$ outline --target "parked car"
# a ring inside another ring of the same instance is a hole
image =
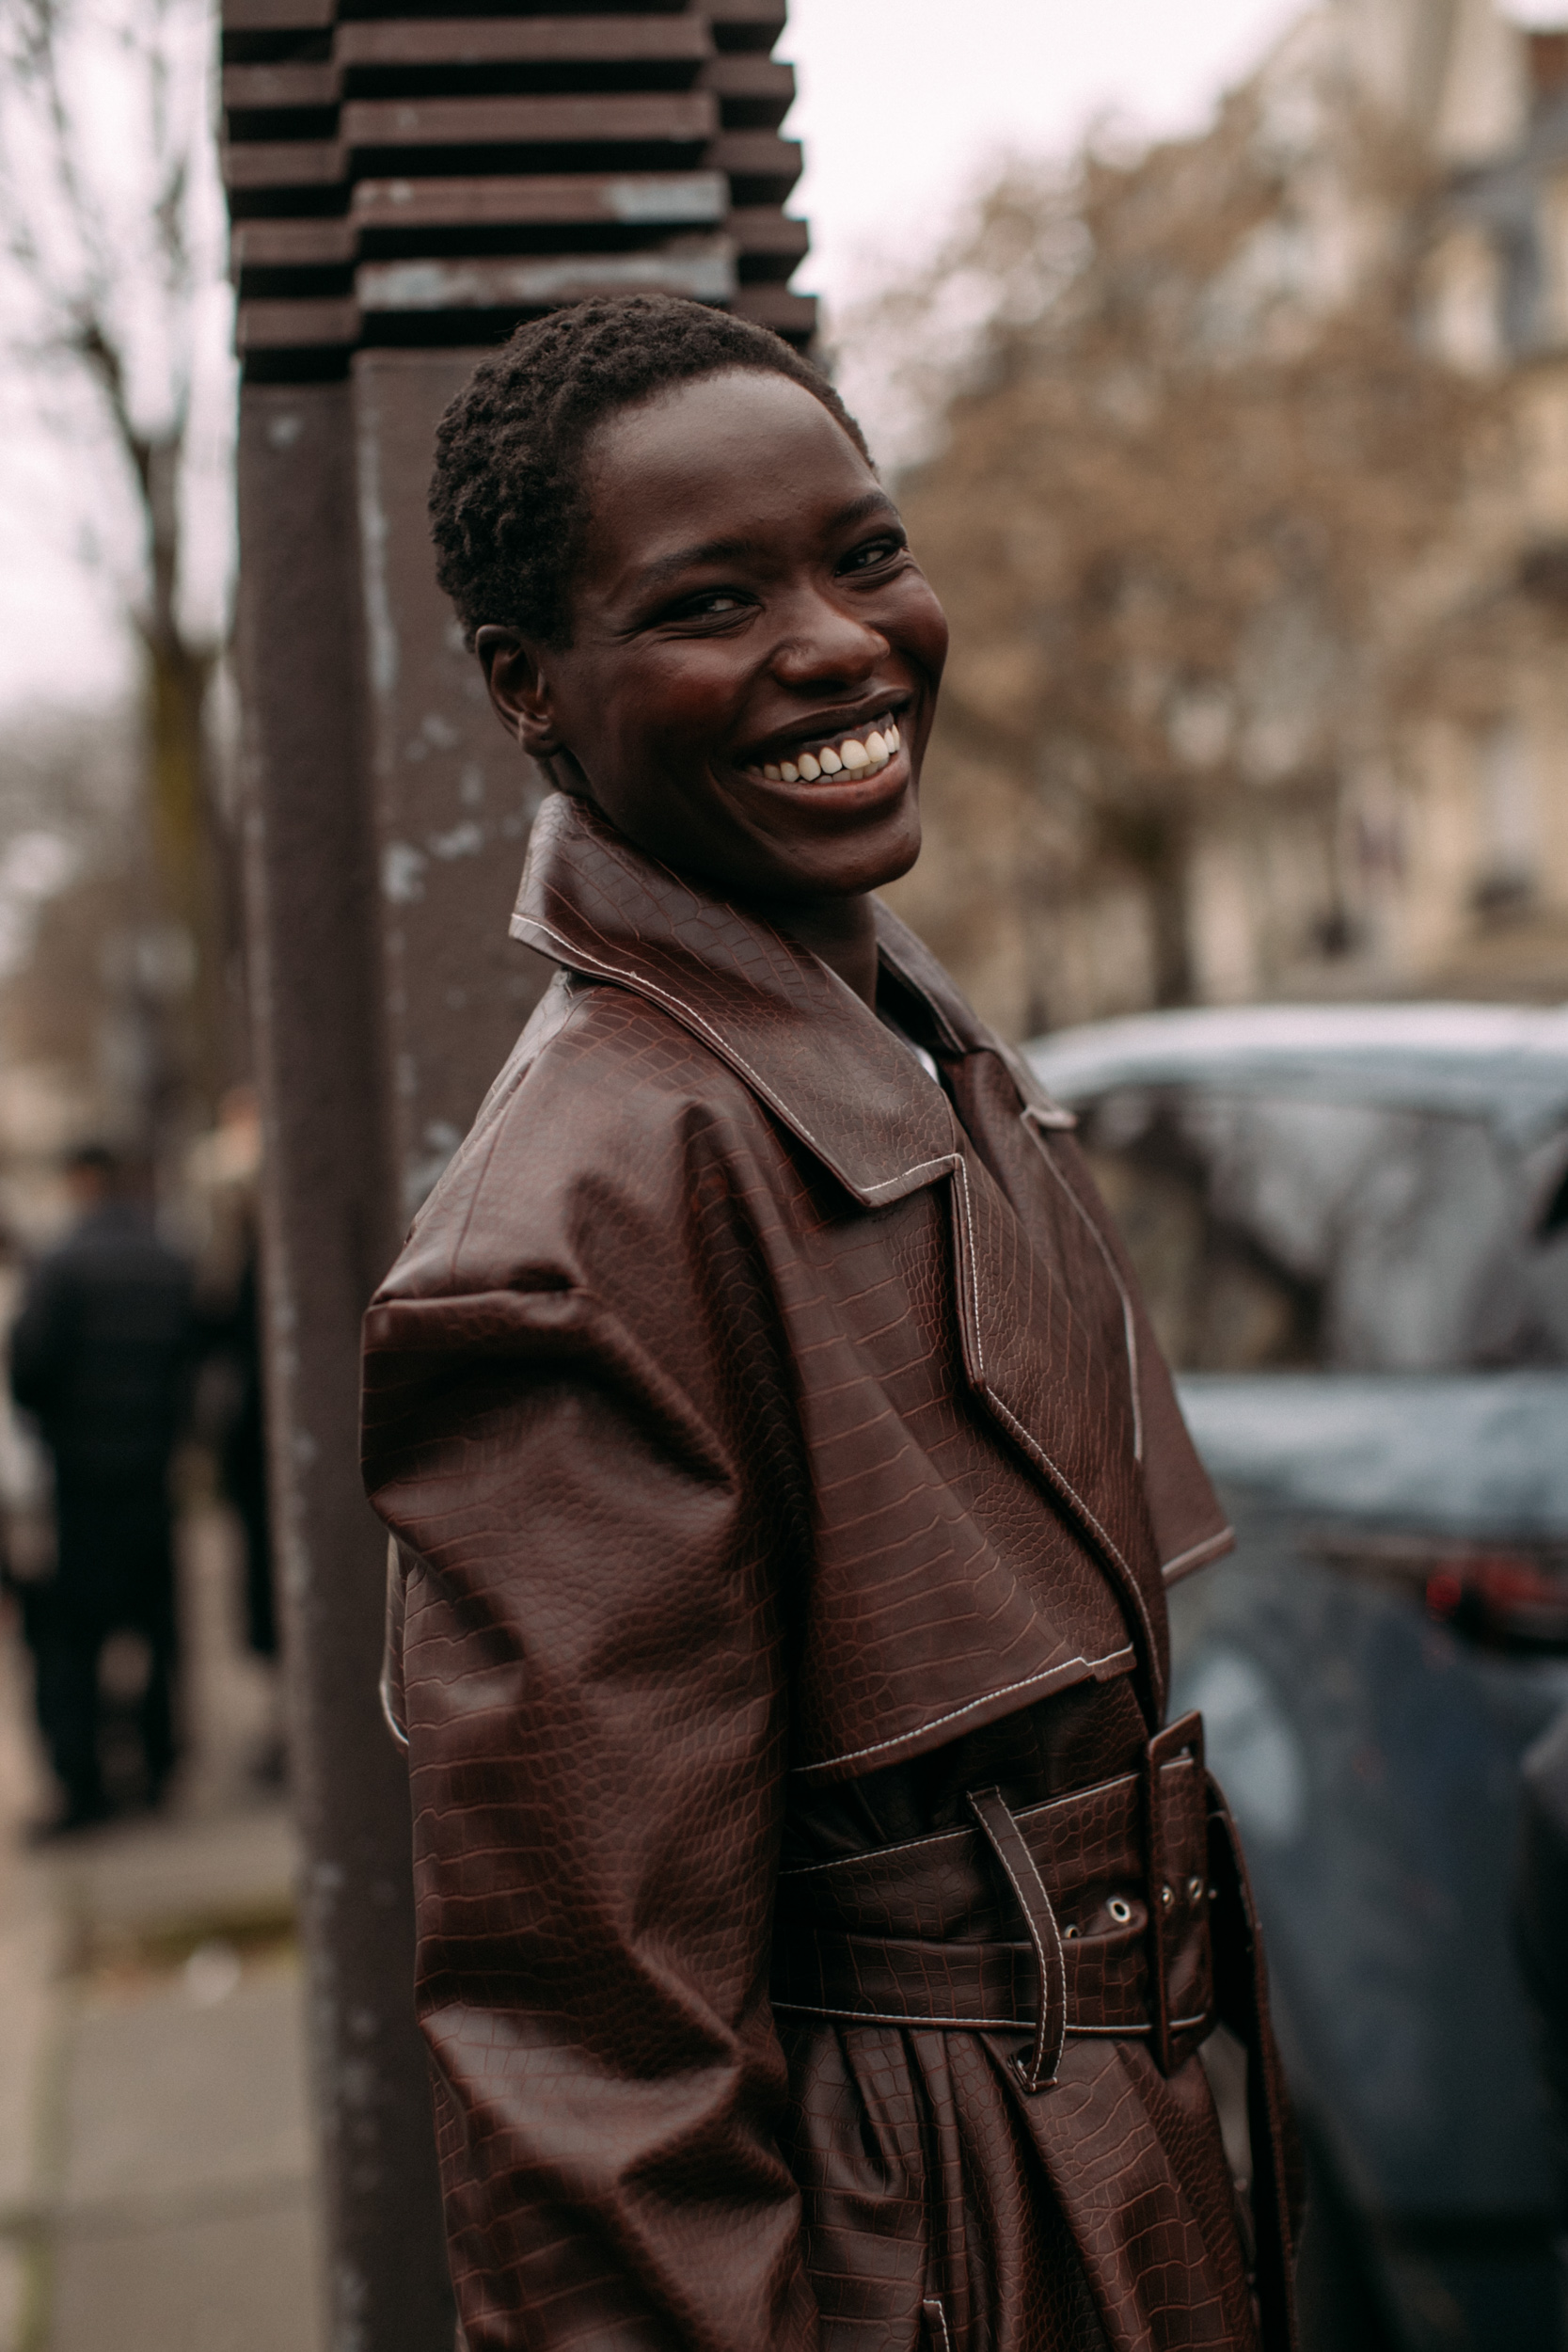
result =
[[[1043,1084],[1079,1115],[1081,1139],[1136,1263],[1196,1438],[1231,1509],[1239,1549],[1173,1592],[1174,1708],[1203,1708],[1211,1760],[1243,1826],[1269,1947],[1278,2022],[1312,2153],[1317,2215],[1308,2231],[1307,2303],[1317,2344],[1554,2352],[1564,2341],[1548,2100],[1513,1935],[1521,1755],[1568,1703],[1568,1010],[1434,1005],[1259,1008],[1151,1015],[1054,1034],[1026,1049]]]

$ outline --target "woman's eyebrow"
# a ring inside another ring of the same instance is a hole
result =
[[[641,568],[637,575],[638,587],[654,587],[700,564],[744,558],[758,551],[756,541],[735,535],[698,543],[651,562]]]
[[[641,567],[637,576],[639,588],[655,588],[688,569],[703,564],[744,559],[760,551],[757,540],[737,535],[710,539],[660,557]],[[831,530],[845,529],[876,514],[896,515],[893,501],[886,492],[877,488],[849,502],[831,518]]]
[[[848,527],[880,513],[897,517],[897,511],[894,501],[886,491],[878,487],[854,500],[837,513],[832,519],[832,527],[836,529]]]

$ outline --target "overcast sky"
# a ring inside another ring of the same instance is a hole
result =
[[[1134,129],[1159,133],[1196,127],[1208,117],[1219,90],[1249,70],[1282,27],[1302,12],[1303,0],[790,0],[790,24],[778,52],[796,65],[800,94],[787,128],[805,144],[806,173],[789,207],[810,218],[814,250],[795,283],[832,298],[860,293],[883,258],[895,264],[918,260],[966,187],[987,175],[1009,149],[1050,153],[1069,151],[1095,118],[1110,112]]]
[[[791,0],[790,24],[779,52],[796,64],[801,94],[787,128],[805,142],[806,175],[790,207],[810,218],[814,249],[796,283],[839,302],[867,290],[879,270],[917,262],[963,197],[1010,150],[1053,154],[1068,151],[1096,117],[1111,114],[1132,130],[1165,134],[1201,125],[1221,89],[1249,69],[1301,7],[1301,0]],[[116,650],[111,600],[81,564],[82,505],[65,487],[91,477],[88,452],[63,453],[58,440],[31,422],[27,386],[13,374],[0,383],[0,707],[40,694],[72,700],[91,679],[102,691],[128,679],[128,658]],[[1513,0],[1517,12],[1545,13],[1545,0]]]
[[[1070,151],[1095,118],[1109,112],[1134,131],[1160,134],[1196,129],[1207,119],[1220,91],[1248,72],[1309,0],[789,0],[789,24],[778,51],[796,64],[800,94],[787,129],[805,143],[806,174],[790,205],[811,220],[815,250],[795,283],[831,298],[859,292],[880,258],[917,260],[950,206],[1010,148],[1054,154]],[[1568,0],[1497,0],[1502,12],[1523,22],[1556,25],[1568,20]]]

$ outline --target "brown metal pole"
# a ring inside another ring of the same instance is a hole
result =
[[[363,1306],[395,1246],[400,1225],[388,1178],[374,856],[360,759],[357,508],[350,387],[248,387],[242,396],[240,652],[245,719],[245,893],[256,1061],[266,1135],[263,1203],[269,1421],[291,1721],[293,1788],[303,1847],[303,1917],[327,2238],[330,2352],[444,2352],[454,2333],[435,2166],[428,2073],[412,2010],[413,1934],[407,1775],[380,1719],[377,1692],[386,1545],[357,1480],[358,1336]]]
[[[360,1316],[407,1222],[471,1120],[546,976],[505,929],[540,782],[500,733],[434,580],[424,505],[436,418],[480,356],[522,318],[599,290],[659,287],[721,304],[807,343],[816,306],[787,287],[806,233],[782,212],[801,159],[781,130],[794,81],[770,56],[785,0],[657,0],[628,8],[452,7],[419,0],[223,0],[225,149],[242,359],[240,661],[245,744],[245,904],[256,1060],[266,1130],[263,1218],[270,1434],[327,2239],[331,2352],[446,2352],[452,2331],[425,2061],[414,2022],[410,1824],[405,1771],[378,1716],[385,1545],[358,1487],[356,1422]]]

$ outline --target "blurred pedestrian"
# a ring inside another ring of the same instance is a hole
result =
[[[177,1639],[169,1470],[185,1412],[195,1331],[192,1278],[186,1262],[158,1238],[145,1214],[126,1196],[120,1161],[103,1146],[87,1146],[69,1161],[66,1179],[78,1219],[67,1240],[38,1263],[11,1338],[11,1384],[16,1402],[33,1415],[54,1461],[57,1544],[54,1577],[36,1597],[29,1630],[37,1661],[37,1706],[40,1730],[64,1793],[64,1811],[53,1827],[69,1830],[103,1819],[108,1809],[100,1756],[100,1657],[109,1636],[128,1629],[143,1637],[150,1658],[138,1712],[148,1802],[157,1804],[177,1756],[174,1689]]]

